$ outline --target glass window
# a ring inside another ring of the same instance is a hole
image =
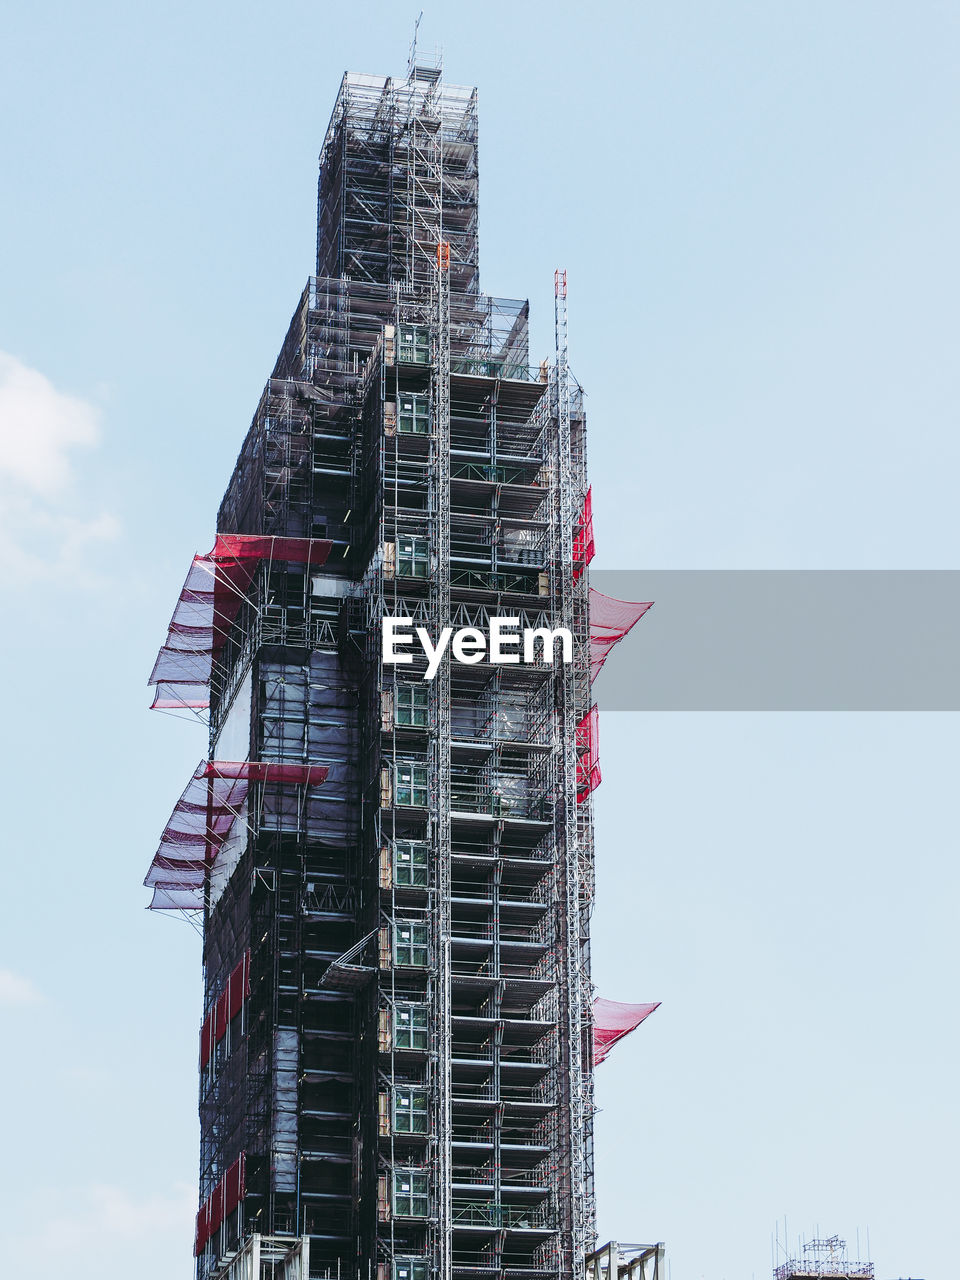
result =
[[[394,1046],[398,1049],[426,1050],[428,1046],[428,1006],[424,1004],[399,1003],[394,1006],[393,1023],[393,1034]]]
[[[394,1170],[393,1181],[393,1213],[399,1217],[427,1217],[429,1213],[428,1176],[426,1171],[409,1169]]]
[[[426,396],[418,395],[402,395],[399,402],[399,408],[398,423],[400,432],[408,434],[428,434],[430,422],[429,400]]]
[[[397,921],[394,925],[394,963],[398,966],[425,967],[428,962],[428,926],[426,922]]]
[[[396,787],[395,785],[396,804],[400,806],[409,806],[426,807],[428,800],[428,783],[427,766],[407,761],[398,761],[395,767]]]
[[[426,887],[429,881],[429,845],[424,841],[395,841],[393,847],[393,878],[395,886]]]
[[[260,699],[261,703],[261,741],[258,758],[268,760],[303,760],[307,713],[306,709],[307,679],[305,668],[295,665],[264,663],[261,669]]]
[[[429,1264],[426,1259],[416,1258],[406,1258],[404,1259],[396,1259],[393,1264],[393,1280],[428,1280],[429,1270]]]
[[[428,689],[424,682],[418,683],[398,683],[395,687],[395,721],[398,726],[426,727],[428,722]]]
[[[394,1090],[393,1099],[393,1129],[394,1133],[415,1134],[426,1134],[428,1130],[428,1099],[426,1089],[411,1087],[399,1087]]]
[[[403,577],[427,578],[429,570],[429,551],[427,539],[408,536],[399,536],[397,543],[397,575]]]
[[[430,341],[428,328],[414,326],[401,326],[399,341],[399,360],[403,363],[430,364]]]

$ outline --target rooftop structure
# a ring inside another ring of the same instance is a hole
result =
[[[847,1258],[846,1242],[835,1235],[828,1238],[815,1238],[803,1244],[800,1258],[790,1258],[774,1269],[774,1280],[874,1280],[874,1268],[871,1262],[852,1261]]]

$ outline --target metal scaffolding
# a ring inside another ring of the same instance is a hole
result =
[[[661,1243],[650,1245],[609,1242],[600,1249],[587,1255],[585,1271],[586,1280],[665,1280],[665,1246]]]
[[[589,512],[583,395],[567,369],[566,275],[556,275],[556,360],[529,367],[526,302],[482,296],[477,282],[477,91],[444,84],[440,66],[412,61],[406,78],[345,75],[321,152],[316,276],[306,285],[218,513],[221,533],[278,540],[243,580],[242,600],[214,615],[209,665],[209,759],[323,765],[323,785],[312,775],[251,774],[239,824],[219,848],[203,889],[205,1012],[200,1097],[202,1134],[197,1279],[253,1277],[267,1255],[284,1275],[386,1280],[574,1279],[594,1245],[592,1038],[589,924],[592,906],[595,740],[589,743],[591,658],[585,521]],[[383,664],[380,629],[385,616],[410,618],[436,636],[445,625],[488,629],[493,616],[517,617],[523,627],[570,630],[575,662],[459,665],[446,658],[432,681],[419,658],[402,667]],[[324,540],[324,555],[284,561],[286,540]]]
[[[817,1237],[803,1242],[799,1256],[789,1258],[774,1268],[774,1280],[874,1280],[874,1267],[872,1263],[848,1258],[846,1241],[835,1235],[827,1238]]]

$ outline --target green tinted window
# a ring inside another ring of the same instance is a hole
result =
[[[428,925],[424,922],[396,921],[394,927],[394,962],[397,966],[424,967],[428,964]]]
[[[397,543],[397,575],[403,577],[427,578],[429,570],[429,552],[427,539],[408,536],[401,536]]]
[[[425,683],[398,683],[395,687],[395,722],[399,727],[426,727],[428,722],[428,707],[429,691]]]
[[[412,1259],[396,1259],[393,1264],[393,1280],[427,1280],[429,1273],[429,1265],[426,1259]]]
[[[411,806],[426,807],[428,799],[428,789],[427,766],[401,761],[395,766],[396,786],[396,804],[400,806]]]
[[[429,399],[425,396],[413,395],[402,395],[399,404],[398,425],[401,433],[410,434],[428,434],[430,423]]]
[[[428,1006],[423,1004],[399,1003],[394,1006],[393,1023],[393,1035],[395,1048],[402,1049],[426,1050],[428,1046]]]
[[[393,1129],[395,1133],[424,1134],[428,1133],[428,1097],[425,1089],[403,1087],[394,1089],[393,1100]]]
[[[393,847],[393,877],[395,886],[426,887],[429,881],[429,847],[425,842],[415,841],[395,841]]]
[[[415,1170],[395,1170],[393,1178],[393,1210],[396,1217],[427,1217],[429,1213],[429,1199],[428,1176],[425,1171]]]

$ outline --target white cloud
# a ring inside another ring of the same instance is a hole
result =
[[[99,441],[98,413],[94,406],[79,398],[58,392],[46,378],[8,353],[0,352],[0,473],[32,492],[47,495],[55,494],[68,484],[70,477],[69,450],[77,446],[92,446]]]
[[[27,979],[9,970],[0,969],[0,1007],[26,1006],[40,1003],[43,998],[38,989]]]
[[[83,496],[76,493],[73,457],[75,449],[96,447],[100,439],[99,410],[86,400],[58,391],[45,376],[8,353],[0,352],[0,574],[7,579],[24,580],[61,574],[84,578],[92,544],[117,536],[118,522],[108,513],[92,514],[83,508]]]

